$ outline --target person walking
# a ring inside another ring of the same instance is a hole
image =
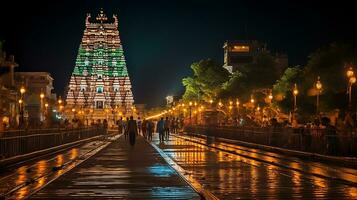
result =
[[[160,133],[159,134],[159,138],[161,144],[164,140],[165,128],[165,122],[163,118],[161,118],[157,123],[156,128],[156,132]]]
[[[143,137],[147,139],[147,130],[146,132],[147,128],[147,121],[145,118],[142,123],[141,129]]]
[[[118,133],[119,135],[123,133],[123,119],[124,118],[120,117],[120,120],[117,121],[118,131]]]
[[[129,118],[127,117],[125,122],[123,122],[123,127],[125,140],[127,140],[129,132],[128,134],[127,130],[128,126]]]
[[[132,146],[136,144],[135,143],[136,137],[138,133],[138,129],[136,120],[133,119],[133,116],[130,116],[130,120],[128,122],[127,131],[126,131],[129,135],[129,139],[130,143]]]
[[[147,122],[147,127],[146,125],[147,131],[147,139],[150,141],[152,141],[152,134],[154,130],[154,123],[150,120],[148,121]]]
[[[170,129],[171,133],[176,134],[175,129],[175,118],[173,117],[170,122]]]
[[[138,129],[138,133],[142,134],[141,133],[142,129],[142,122],[139,116],[138,118],[137,125]]]
[[[167,116],[164,123],[164,127],[165,131],[164,129],[165,133],[165,140],[168,141],[169,140],[170,128],[170,121],[168,117]]]

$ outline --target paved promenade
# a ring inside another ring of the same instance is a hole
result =
[[[138,137],[135,146],[131,147],[123,137],[120,138],[98,153],[51,183],[31,197],[33,199],[200,199],[199,195],[171,168],[151,145],[144,141],[143,137]]]

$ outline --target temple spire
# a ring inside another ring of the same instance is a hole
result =
[[[104,22],[102,21],[107,21],[107,18],[103,10],[103,8],[101,8],[100,12],[96,18],[96,19],[102,23]]]

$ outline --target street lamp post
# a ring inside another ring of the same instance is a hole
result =
[[[320,77],[319,75],[316,84],[315,82],[315,87],[317,91],[316,106],[316,113],[318,116],[319,112],[319,99],[322,88],[322,83],[320,81]]]
[[[294,99],[293,108],[292,119],[292,123],[294,120],[295,115],[297,108],[297,96],[299,92],[297,86],[296,82],[294,85],[293,94]]]
[[[268,96],[270,106],[272,104],[273,96],[272,92],[270,92]]]
[[[21,94],[19,102],[20,110],[20,116],[19,125],[21,128],[24,124],[24,95],[26,91],[25,87],[23,85],[20,89],[20,94]]]
[[[45,106],[44,119],[47,125],[49,125],[48,122],[48,109],[49,105],[50,104],[46,103],[43,105]]]
[[[355,82],[356,84],[356,78],[354,74],[353,68],[351,67],[350,67],[347,72],[346,74],[348,79],[348,95],[349,93],[348,100],[348,106],[351,110],[352,104],[352,87]]]
[[[40,111],[41,117],[40,118],[42,122],[44,119],[44,115],[43,104],[43,100],[45,96],[43,92],[41,92],[40,95]]]

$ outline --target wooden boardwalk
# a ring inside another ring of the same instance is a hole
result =
[[[134,147],[130,146],[123,136],[107,147],[72,170],[57,179],[32,196],[31,199],[200,199],[200,197],[164,160],[155,149],[148,144],[142,137],[138,137]]]

